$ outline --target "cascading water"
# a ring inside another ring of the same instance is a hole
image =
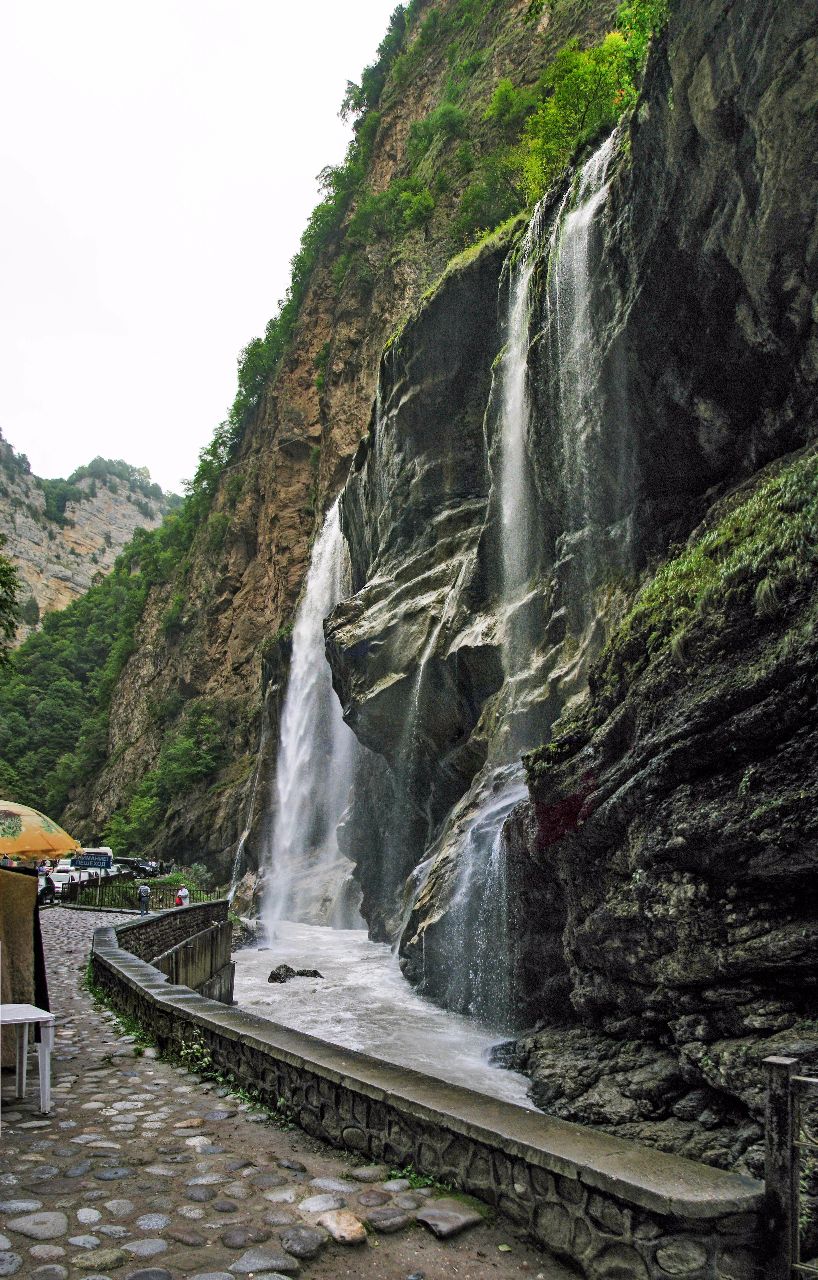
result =
[[[338,852],[336,832],[347,801],[360,749],[356,737],[343,721],[340,704],[332,688],[330,669],[325,658],[323,621],[344,596],[346,584],[345,548],[336,501],[327,515],[321,532],[314,545],[304,593],[294,625],[289,680],[282,713],[275,783],[275,813],[268,869],[264,918],[269,937],[281,919],[361,926],[360,918],[345,904],[343,888],[352,867]]]
[[[601,430],[601,353],[592,310],[594,255],[593,240],[595,220],[608,194],[608,172],[618,136],[614,132],[584,165],[573,193],[569,192],[551,233],[545,324],[550,370],[552,417],[559,436],[566,531],[573,544],[571,552],[578,566],[573,593],[574,615],[582,625],[589,621],[595,587],[599,584],[606,554],[600,550],[600,529],[621,517],[629,491],[628,476],[631,471],[627,405],[606,414],[604,439]],[[613,484],[604,476],[613,458]],[[630,532],[623,529],[622,540],[627,541]],[[621,377],[617,394],[622,395]]]
[[[532,316],[536,305],[535,270],[543,252],[547,252],[548,280],[545,328],[550,340],[551,379],[559,389],[553,424],[560,437],[563,490],[569,529],[583,529],[602,520],[597,490],[592,482],[594,434],[600,414],[596,400],[599,364],[591,319],[591,230],[607,194],[606,176],[617,140],[614,133],[584,166],[574,190],[568,192],[547,238],[543,202],[535,212],[513,266],[509,289],[506,348],[500,366],[501,389],[496,472],[501,534],[500,566],[501,612],[504,618],[503,662],[506,680],[499,712],[501,721],[496,737],[509,752],[520,745],[515,736],[504,733],[515,713],[516,685],[536,643],[526,629],[524,601],[529,580],[536,571],[538,504],[530,448],[532,410],[529,392],[529,356]],[[458,872],[435,948],[434,964],[447,966],[446,1002],[502,1024],[513,1021],[508,920],[509,890],[503,829],[506,816],[527,793],[519,769],[500,763],[486,797],[465,832],[458,857]],[[592,570],[584,556],[581,614],[586,617],[592,591]],[[440,990],[439,979],[427,986]]]

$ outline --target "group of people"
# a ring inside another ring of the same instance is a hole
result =
[[[149,908],[151,889],[149,884],[143,882],[137,890],[137,894],[141,915],[148,915]],[[190,900],[190,892],[183,883],[179,888],[176,895],[174,905],[177,907],[184,907],[188,905]]]

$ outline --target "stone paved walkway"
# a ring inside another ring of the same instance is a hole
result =
[[[383,1168],[364,1169],[345,1156],[312,1141],[298,1129],[283,1130],[226,1090],[138,1050],[109,1013],[96,1008],[80,986],[94,928],[125,917],[55,908],[42,912],[52,1009],[57,1015],[52,1116],[39,1115],[36,1062],[33,1053],[24,1103],[15,1102],[13,1072],[3,1073],[0,1155],[0,1275],[45,1280],[234,1280],[238,1275],[273,1280],[300,1275],[312,1280],[359,1276],[366,1280],[499,1280],[529,1276],[535,1280],[570,1280],[568,1271],[522,1243],[509,1221],[479,1221],[447,1239],[438,1239],[418,1218],[438,1216],[438,1231],[474,1216],[462,1201],[443,1203],[428,1187],[416,1191]],[[344,1233],[362,1242],[342,1243]]]

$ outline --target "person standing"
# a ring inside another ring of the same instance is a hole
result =
[[[185,907],[189,904],[190,896],[189,891],[184,884],[180,886],[178,893],[177,900],[180,900],[178,904]]]
[[[139,887],[137,893],[140,909],[140,915],[148,915],[150,894],[150,886],[143,882]]]

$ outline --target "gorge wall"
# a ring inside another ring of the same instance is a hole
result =
[[[668,32],[650,60],[643,96],[628,127],[584,166],[571,193],[552,193],[513,263],[502,238],[453,268],[384,355],[375,412],[341,499],[342,522],[352,555],[353,593],[327,621],[328,654],[347,721],[376,759],[356,789],[342,838],[363,885],[364,913],[377,936],[399,935],[404,973],[442,1002],[540,1029],[507,1047],[505,1058],[533,1074],[535,1097],[546,1109],[717,1163],[760,1170],[761,1059],[771,1051],[815,1057],[814,879],[816,796],[810,773],[814,708],[815,454],[795,454],[816,436],[816,337],[815,34],[807,5],[725,5],[672,6]],[[514,285],[526,256],[533,258],[525,323],[527,472],[516,472],[526,563],[509,590],[502,478],[507,465]],[[548,739],[557,720],[556,744],[529,757],[530,798],[501,825],[519,797],[518,753]]]
[[[493,1018],[518,1034],[503,1055],[529,1072],[543,1108],[719,1164],[759,1171],[760,1058],[773,1049],[815,1054],[813,924],[816,796],[808,765],[814,737],[815,384],[818,373],[816,290],[816,43],[813,8],[802,0],[677,3],[651,55],[639,103],[610,138],[600,137],[536,210],[450,262],[445,191],[430,222],[395,244],[372,241],[347,270],[342,237],[317,263],[290,346],[219,488],[178,581],[154,589],[111,706],[107,765],[71,798],[75,830],[99,828],[159,754],[166,729],[154,711],[174,697],[208,703],[229,727],[225,768],[172,804],[153,847],[228,874],[237,851],[258,867],[273,818],[271,780],[292,641],[290,626],[322,515],[338,492],[352,586],[325,624],[335,690],[363,750],[338,839],[362,886],[362,911],[374,937],[399,939],[404,973],[437,1000]],[[486,53],[473,82],[476,102],[503,73],[533,79],[541,59],[573,33],[604,30],[613,6],[553,4],[534,40],[523,3],[485,7],[469,38]],[[426,119],[451,71],[443,46],[429,46],[408,83],[385,88],[369,174],[376,193],[405,171],[412,121]],[[454,141],[429,157],[441,169],[454,159]],[[178,625],[165,625],[176,592]]]
[[[365,191],[379,196],[410,172],[410,134],[444,99],[453,75],[457,74],[459,101],[470,119],[469,137],[437,137],[423,161],[423,180],[435,186],[435,208],[426,224],[350,244],[347,233],[360,203],[354,200],[341,228],[319,256],[297,318],[291,344],[264,390],[239,448],[219,484],[211,510],[174,580],[153,589],[135,638],[135,646],[111,700],[106,764],[75,791],[63,818],[84,838],[104,831],[112,813],[126,806],[139,780],[156,764],[163,742],[188,707],[201,704],[225,726],[224,768],[171,803],[152,842],[156,854],[186,862],[205,861],[219,876],[228,877],[239,845],[244,865],[257,869],[269,843],[279,713],[287,678],[293,618],[322,516],[340,490],[371,413],[383,346],[440,275],[453,251],[452,218],[471,175],[454,157],[465,140],[476,161],[498,145],[496,129],[482,116],[500,77],[531,85],[559,48],[574,34],[590,39],[611,26],[616,0],[587,0],[581,7],[562,3],[530,25],[525,20],[529,0],[504,3],[428,0],[412,6],[416,22],[407,36],[410,75],[388,77],[371,120],[376,126]],[[424,39],[424,24],[437,13],[436,38]],[[171,721],[157,716],[156,708],[176,708]],[[164,624],[172,606],[176,616],[172,630]]]

